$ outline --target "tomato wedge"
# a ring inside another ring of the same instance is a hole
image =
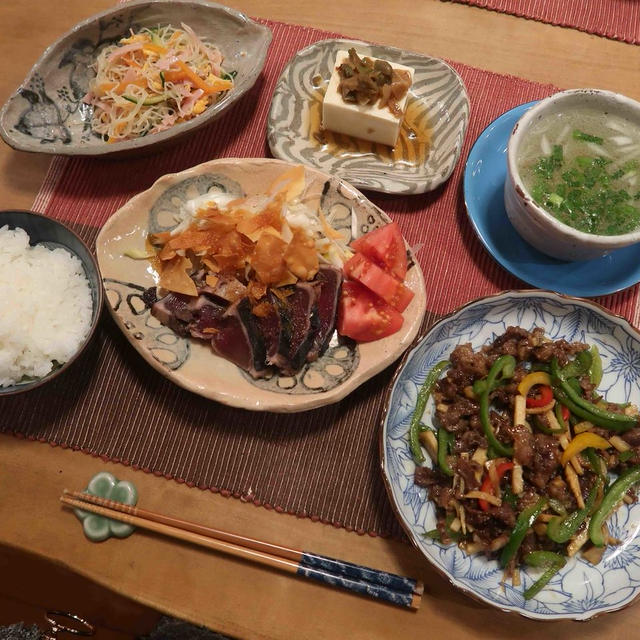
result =
[[[393,222],[370,232],[353,241],[350,247],[384,268],[401,281],[404,281],[407,270],[407,254],[403,237],[397,223]]]
[[[347,277],[358,281],[379,296],[386,302],[400,312],[404,311],[414,296],[413,292],[392,276],[362,254],[357,252],[344,266],[344,272]]]
[[[338,319],[337,328],[340,335],[346,336],[362,342],[373,341],[392,334],[399,330],[403,323],[403,315],[386,303],[375,294],[359,283],[354,281],[345,281],[342,286],[338,310]]]

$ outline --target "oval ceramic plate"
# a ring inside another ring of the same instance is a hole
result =
[[[224,159],[205,163],[183,172],[164,176],[149,189],[133,198],[110,218],[96,240],[98,261],[111,312],[128,339],[152,366],[177,384],[194,392],[229,405],[247,409],[280,412],[302,411],[338,401],[400,356],[416,336],[425,313],[425,292],[422,271],[413,259],[405,283],[416,295],[404,313],[404,323],[400,331],[386,338],[370,343],[339,343],[334,336],[325,354],[317,361],[306,365],[297,376],[255,380],[231,363],[214,355],[208,344],[179,337],[152,317],[142,301],[143,290],[155,284],[154,273],[147,261],[128,258],[123,253],[133,250],[145,251],[145,238],[148,233],[167,230],[176,225],[175,216],[185,201],[203,194],[222,191],[241,197],[264,193],[274,180],[293,165],[278,160],[260,159]],[[309,207],[318,206],[330,222],[347,240],[387,223],[390,218],[349,184],[308,167],[305,171],[307,187],[306,196]]]
[[[600,564],[592,565],[579,557],[570,558],[565,566],[535,598],[525,601],[522,594],[540,575],[529,568],[522,571],[522,586],[516,587],[501,582],[503,573],[495,560],[490,561],[480,555],[469,556],[455,545],[443,546],[421,535],[436,527],[435,506],[427,498],[425,489],[415,486],[413,480],[415,465],[410,454],[407,439],[409,421],[416,401],[416,395],[427,374],[437,362],[447,358],[456,345],[469,342],[476,349],[502,334],[508,326],[519,326],[529,330],[541,326],[551,338],[596,344],[603,359],[604,377],[599,389],[612,401],[640,403],[640,334],[624,319],[591,302],[543,291],[511,291],[472,302],[439,321],[407,356],[394,381],[381,436],[382,469],[388,492],[400,520],[413,543],[434,567],[464,592],[498,608],[538,619],[587,619],[598,614],[619,609],[632,602],[640,592],[640,503],[622,506],[608,521],[611,535],[621,540],[620,546],[608,547]],[[429,423],[434,410],[432,399],[425,412],[425,422]]]
[[[588,261],[566,262],[555,259],[538,251],[522,239],[508,219],[504,205],[504,185],[506,177],[506,148],[513,127],[523,113],[536,103],[531,102],[518,106],[503,114],[488,126],[478,138],[468,157],[464,174],[464,197],[469,218],[477,235],[493,258],[504,268],[518,278],[536,287],[554,290],[564,294],[588,297],[605,295],[622,290],[640,281],[640,244],[617,250],[604,257]]]
[[[89,343],[96,329],[102,309],[103,293],[96,261],[89,249],[75,233],[58,221],[30,211],[11,211],[0,211],[0,228],[7,226],[11,229],[21,228],[28,234],[31,245],[42,245],[51,250],[62,249],[77,257],[82,264],[90,287],[92,300],[92,312],[91,323],[86,337],[72,358],[43,377],[19,383],[9,387],[0,387],[0,398],[10,395],[27,391],[43,385],[66,370],[80,355]],[[8,301],[4,300],[3,305]]]
[[[0,111],[0,134],[9,145],[19,150],[67,155],[97,155],[135,153],[164,142],[173,141],[210,122],[228,108],[253,86],[262,69],[271,37],[270,30],[234,10],[202,0],[143,0],[126,3],[92,17],[80,23],[47,49],[31,70],[25,80]],[[225,71],[236,71],[235,87],[199,116],[158,133],[112,144],[105,142],[90,130],[92,108],[82,102],[94,73],[90,67],[103,47],[113,43],[133,29],[171,24],[178,27],[182,22],[191,26],[200,37],[216,45],[223,54]]]
[[[298,52],[283,71],[276,86],[268,118],[268,141],[273,155],[284,160],[310,165],[340,176],[360,188],[389,193],[421,193],[434,189],[449,178],[459,158],[469,119],[469,100],[461,79],[453,69],[441,60],[391,47],[369,44],[354,40],[333,39],[318,42]],[[354,147],[347,153],[335,154],[317,140],[313,131],[319,125],[323,92],[331,75],[337,51],[346,50],[354,46],[360,55],[378,58],[412,67],[415,71],[414,81],[410,90],[407,116],[416,127],[424,127],[430,130],[431,142],[425,161],[420,162],[394,161],[389,148],[378,144],[374,149],[367,143]]]

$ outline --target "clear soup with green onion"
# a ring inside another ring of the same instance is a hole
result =
[[[527,137],[522,143],[518,160],[518,169],[524,184],[534,201],[564,223],[580,231],[602,235],[615,235],[628,233],[640,229],[640,127],[621,117],[608,114],[600,110],[584,107],[554,114],[533,124]]]

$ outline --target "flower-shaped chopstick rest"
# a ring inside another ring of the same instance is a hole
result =
[[[128,481],[120,481],[112,474],[108,472],[100,472],[93,477],[88,484],[85,493],[133,506],[137,503],[138,494],[134,485]],[[104,541],[112,536],[119,538],[127,537],[134,531],[135,527],[124,523],[78,509],[74,509],[74,513],[83,523],[83,529],[87,538],[94,542]]]

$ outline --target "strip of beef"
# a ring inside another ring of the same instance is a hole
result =
[[[449,485],[449,479],[437,470],[433,470],[426,467],[417,467],[414,476],[415,485],[428,488],[429,497],[440,507],[444,509],[448,507],[450,502],[454,497],[454,491]]]
[[[328,345],[335,326],[340,289],[342,281],[342,272],[337,268],[323,264],[319,269],[315,280],[318,284],[319,290],[317,301],[318,329],[310,349],[306,357],[307,363],[315,360],[324,352]]]
[[[560,463],[560,446],[557,438],[540,433],[534,434],[534,452],[533,469],[527,476],[528,480],[539,489],[544,490],[551,479],[557,473]]]
[[[479,489],[479,483],[476,477],[476,472],[482,471],[482,467],[474,461],[461,457],[456,457],[454,464],[456,472],[465,480],[465,491],[474,490]]]
[[[438,410],[437,415],[439,423],[443,426],[450,432],[455,433],[464,431],[468,428],[470,416],[477,415],[479,411],[479,407],[478,403],[465,397],[458,396],[453,403],[447,406],[447,410],[442,412]]]
[[[523,425],[513,425],[509,424],[506,431],[513,437],[514,456],[518,463],[525,467],[533,468],[535,459],[535,442],[533,433]]]

